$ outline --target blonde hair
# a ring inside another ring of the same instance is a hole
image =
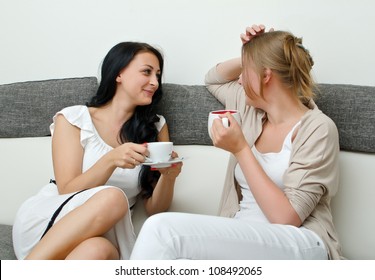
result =
[[[242,46],[242,59],[243,73],[242,77],[245,90],[250,96],[255,94],[248,80],[248,63],[251,59],[255,66],[255,70],[261,82],[265,69],[269,69],[280,78],[281,82],[288,88],[291,89],[295,97],[300,99],[304,103],[313,98],[314,94],[315,84],[310,73],[314,62],[309,52],[302,44],[302,38],[298,38],[289,32],[281,31],[273,31],[264,33],[256,36],[247,43]],[[263,85],[260,81],[260,95],[263,99]]]

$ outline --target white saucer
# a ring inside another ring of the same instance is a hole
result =
[[[165,162],[154,162],[148,161],[141,164],[145,165],[150,166],[153,168],[164,168],[169,167],[174,163],[182,162],[183,160],[183,158],[175,158]]]

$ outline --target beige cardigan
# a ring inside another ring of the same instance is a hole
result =
[[[284,191],[290,202],[303,222],[303,226],[315,232],[324,242],[328,251],[330,259],[342,259],[341,249],[333,223],[330,205],[331,199],[337,191],[339,183],[338,176],[339,169],[338,162],[339,149],[338,132],[336,126],[333,121],[319,110],[315,103],[311,100],[308,105],[310,109],[302,118],[299,130],[293,142],[289,166],[284,175],[283,182],[285,187]],[[245,105],[245,93],[242,86],[236,81],[226,81],[220,78],[214,66],[207,74],[205,81],[208,90],[228,109],[235,109],[240,110],[242,130],[250,146],[252,146],[261,133],[265,112]],[[221,201],[220,216],[232,217],[239,209],[239,196],[234,177],[234,167],[237,162],[235,157],[231,156],[226,178],[226,182]]]

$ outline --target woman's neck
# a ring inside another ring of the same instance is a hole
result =
[[[104,115],[109,119],[107,120],[122,126],[122,124],[131,118],[135,111],[135,107],[134,106],[130,106],[125,102],[118,100],[114,100],[113,98],[109,103],[102,107],[101,108],[103,115]]]
[[[301,103],[297,98],[292,97],[290,92],[284,92],[280,91],[272,95],[272,98],[269,98],[264,109],[267,115],[267,118],[270,123],[274,125],[279,125],[286,124],[295,123],[300,120],[305,113],[309,109]]]

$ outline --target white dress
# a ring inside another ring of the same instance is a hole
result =
[[[59,195],[57,187],[54,183],[49,183],[42,188],[38,193],[25,201],[21,206],[17,213],[13,227],[13,244],[16,255],[18,259],[24,259],[35,245],[39,242],[52,216],[59,206],[69,197],[74,193]],[[92,166],[99,159],[113,148],[105,143],[101,138],[96,130],[89,113],[88,107],[80,105],[65,108],[56,114],[53,118],[54,121],[57,115],[62,114],[72,124],[81,129],[80,138],[81,144],[84,149],[83,166],[83,173]],[[117,187],[123,190],[128,201],[129,208],[135,204],[137,196],[140,192],[140,188],[138,184],[138,177],[141,167],[140,165],[133,169],[128,169],[116,168],[114,172],[105,185],[89,189],[74,196],[62,209],[55,221],[55,223],[65,215],[74,209],[86,202],[89,198],[102,189],[112,187]],[[111,230],[109,230],[105,235],[114,245],[118,247],[121,259],[128,259],[134,244],[136,238],[131,220],[131,209]],[[165,123],[165,117],[158,115],[161,119],[156,125],[159,132]],[[49,127],[52,135],[54,131],[54,123]]]

